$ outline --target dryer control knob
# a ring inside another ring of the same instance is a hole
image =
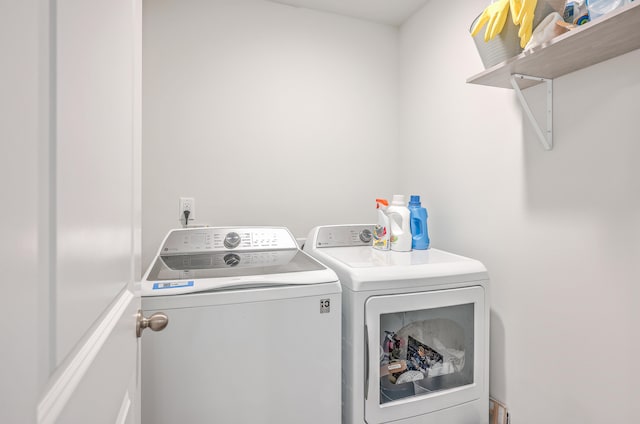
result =
[[[237,254],[233,253],[230,253],[224,256],[224,258],[225,264],[231,267],[237,266],[240,263],[241,259]]]
[[[372,233],[369,229],[365,229],[360,232],[359,237],[362,242],[367,243],[371,242],[372,238]]]
[[[239,234],[235,232],[230,232],[225,236],[224,241],[224,246],[229,249],[237,248],[241,241],[241,238]]]

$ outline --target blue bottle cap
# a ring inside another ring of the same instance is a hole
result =
[[[419,195],[411,195],[409,204],[411,205],[420,206],[421,203]]]

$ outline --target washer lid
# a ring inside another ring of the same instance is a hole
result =
[[[148,273],[147,280],[159,281],[180,279],[203,278],[217,278],[268,275],[297,272],[316,271],[326,269],[323,265],[297,249],[284,250],[220,252],[195,253],[180,255],[162,255],[158,257]]]
[[[299,249],[291,233],[285,227],[269,227],[219,228],[173,230],[168,234],[152,264],[143,278],[141,290],[143,296],[173,295],[193,292],[290,285],[300,285],[317,284],[338,281],[335,273]]]
[[[215,290],[224,290],[291,285],[304,285],[334,282],[338,280],[335,273],[308,255],[298,249],[275,251],[231,252],[217,252],[180,255],[159,256],[147,273],[142,284],[142,296],[172,295]]]

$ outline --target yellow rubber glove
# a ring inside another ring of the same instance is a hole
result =
[[[508,14],[510,0],[499,0],[494,3],[490,4],[482,13],[478,19],[472,30],[471,35],[474,36],[478,33],[483,26],[488,23],[484,38],[485,43],[489,41],[502,31]]]
[[[520,12],[521,12],[523,0],[510,0],[510,9],[512,20],[515,26],[520,24],[519,17]]]
[[[537,0],[520,0],[522,6],[516,18],[516,20],[520,26],[518,33],[518,35],[520,38],[520,45],[523,49],[530,39],[532,35],[534,14],[537,4]]]

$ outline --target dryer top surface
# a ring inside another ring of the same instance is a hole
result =
[[[334,225],[313,228],[304,247],[305,251],[336,272],[343,286],[355,291],[382,290],[389,288],[413,288],[458,285],[464,285],[468,282],[488,281],[489,277],[486,269],[482,263],[476,260],[437,249],[415,250],[408,252],[382,251],[372,248],[370,242],[362,239],[361,234],[367,229],[371,229],[372,225]]]

